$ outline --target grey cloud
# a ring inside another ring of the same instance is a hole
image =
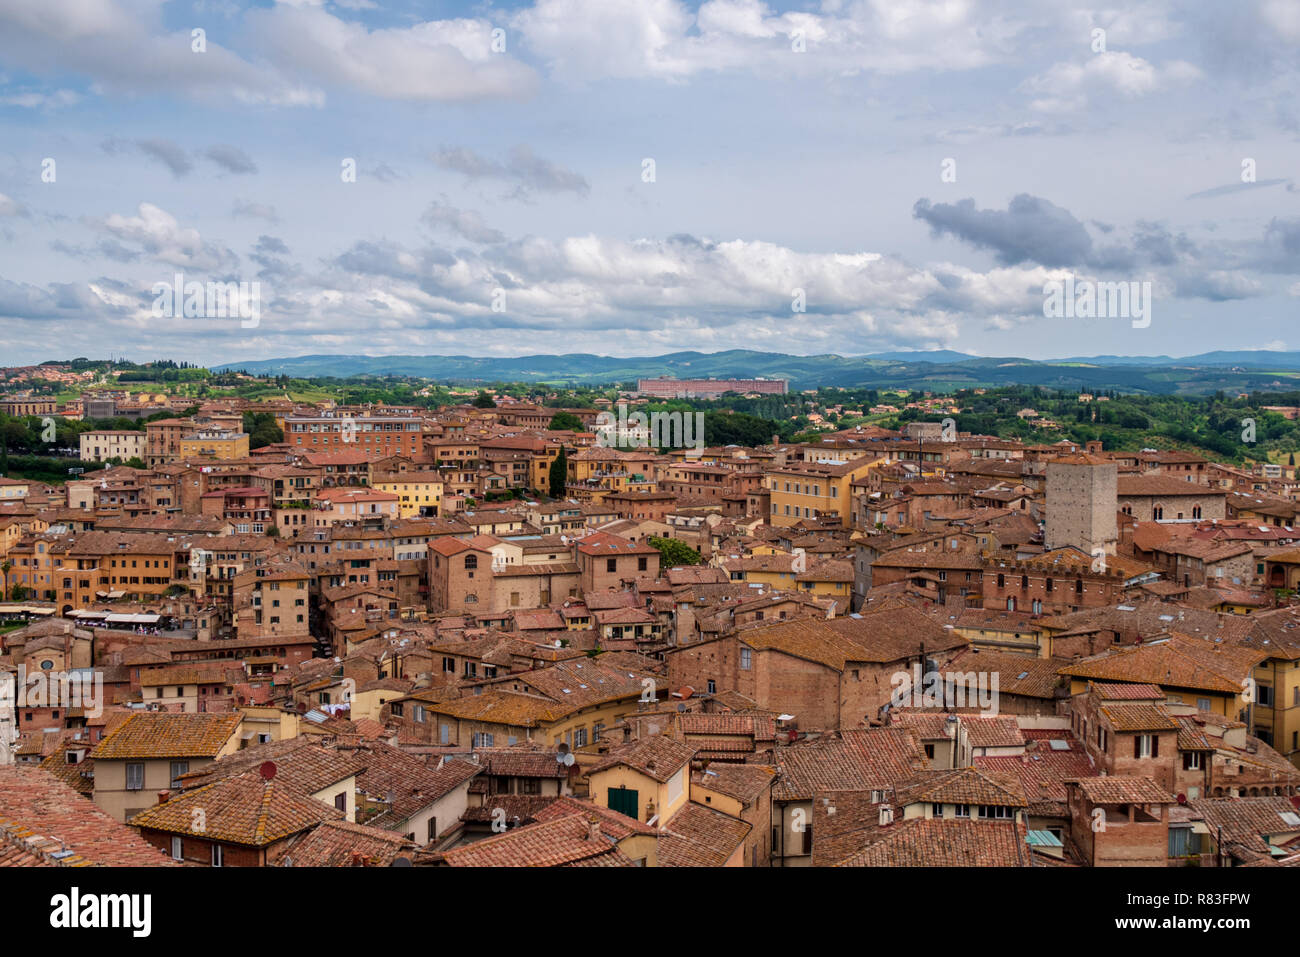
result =
[[[232,216],[239,218],[260,218],[272,223],[278,223],[279,219],[276,209],[273,205],[235,199],[232,209]]]
[[[1249,183],[1236,183],[1212,188],[1189,194],[1186,198],[1190,200],[1207,198],[1233,194],[1276,185],[1284,184],[1288,187],[1288,191],[1294,191],[1292,181],[1281,178],[1275,178]]]
[[[249,174],[257,172],[257,166],[249,156],[238,148],[227,144],[218,144],[210,147],[206,150],[204,155],[210,160],[233,174]]]
[[[942,203],[932,205],[928,199],[918,200],[913,209],[914,217],[928,223],[934,235],[948,234],[977,247],[991,251],[1002,265],[1012,265],[1030,261],[1053,267],[1077,265],[1087,261],[1092,249],[1092,241],[1083,224],[1067,210],[1048,201],[1028,194],[1020,194],[1012,199],[1006,211],[977,209],[974,199],[964,199],[954,204]]]
[[[590,191],[589,183],[581,174],[564,168],[537,155],[526,144],[513,147],[504,162],[493,160],[465,147],[445,148],[431,155],[431,160],[440,168],[459,173],[472,180],[483,179],[501,180],[515,184],[515,190],[510,195],[516,198],[526,197],[529,192],[573,192],[584,196]]]
[[[475,211],[461,210],[446,203],[435,201],[426,209],[421,220],[433,228],[445,228],[467,240],[477,243],[492,244],[503,242],[507,237],[504,233],[487,225],[482,216]]]
[[[166,165],[177,178],[181,177],[189,173],[193,168],[194,164],[184,149],[172,141],[162,138],[155,138],[137,141],[138,148],[147,155]]]

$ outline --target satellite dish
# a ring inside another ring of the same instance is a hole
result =
[[[575,762],[575,756],[571,753],[567,753],[560,756],[560,763],[567,767],[572,766]]]
[[[266,761],[260,766],[259,771],[261,777],[266,781],[270,781],[276,776],[277,770],[276,764],[272,761]]]

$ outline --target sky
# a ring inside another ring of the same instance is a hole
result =
[[[742,0],[536,0],[526,3],[0,0],[0,365],[79,357],[170,358],[204,364],[310,354],[443,354],[497,356],[577,352],[627,356],[739,348],[805,354],[952,349],[983,356],[1186,355],[1217,349],[1300,349],[1300,1],[1088,4],[1065,0],[830,0],[792,5]],[[1128,283],[1150,290],[1147,320],[1045,315],[1050,283]],[[181,283],[247,283],[242,316],[218,315],[210,293],[187,312],[165,292]]]

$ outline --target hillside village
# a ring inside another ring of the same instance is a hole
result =
[[[517,400],[429,408],[157,396],[139,429],[82,432],[83,471],[60,483],[0,477],[1,663],[14,694],[0,715],[0,863],[239,866],[1087,867],[1300,865],[1300,484],[1293,467],[1230,465],[1178,450],[1113,451],[1096,442],[1032,445],[912,422],[901,432],[868,425],[823,432],[815,442],[667,449],[604,441],[597,407],[560,409]],[[272,417],[282,440],[251,447],[246,415]],[[57,415],[54,400],[8,396],[10,415]]]

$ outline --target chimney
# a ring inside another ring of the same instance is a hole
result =
[[[157,804],[160,805],[169,801],[172,795],[170,791],[165,789],[157,792]]]
[[[600,842],[602,838],[601,830],[598,819],[592,818],[589,822],[587,839],[592,842]]]

